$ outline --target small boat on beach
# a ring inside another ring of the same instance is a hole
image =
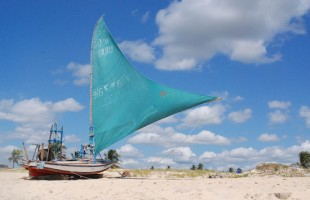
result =
[[[70,174],[83,176],[97,174],[108,169],[116,163],[114,162],[107,162],[95,159],[102,150],[142,128],[161,119],[201,104],[219,100],[220,98],[211,96],[199,95],[171,88],[157,83],[147,78],[138,72],[129,62],[121,51],[111,35],[102,17],[98,21],[93,32],[91,49],[90,70],[90,103],[89,114],[90,118],[89,139],[89,145],[86,145],[86,149],[90,152],[91,158],[86,159],[82,157],[80,160],[69,160],[63,159],[62,150],[62,141],[63,129],[58,130],[57,126],[51,129],[48,148],[44,150],[44,145],[37,145],[37,157],[24,166],[29,170],[29,175],[34,177],[47,175],[62,174],[66,175]],[[60,139],[51,139],[51,133],[61,135]],[[57,151],[53,151],[52,147],[57,149]]]
[[[107,161],[102,159],[94,161],[92,159],[91,151],[92,150],[88,149],[89,154],[84,153],[87,149],[83,149],[83,155],[79,158],[67,159],[63,151],[64,146],[62,145],[63,137],[63,126],[59,131],[58,127],[58,123],[54,123],[51,128],[48,143],[47,149],[44,148],[44,144],[42,144],[42,148],[40,148],[40,145],[36,145],[35,151],[32,160],[28,162],[24,161],[21,162],[21,166],[28,170],[29,170],[29,177],[39,177],[53,175],[64,175],[87,176],[92,176],[104,171],[108,169],[115,164],[115,162]],[[85,146],[90,146],[89,144]],[[24,150],[26,151],[24,146]]]

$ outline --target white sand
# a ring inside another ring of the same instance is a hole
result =
[[[72,199],[76,200],[81,199],[106,199],[117,200],[134,199],[149,200],[153,199],[168,200],[192,200],[196,199],[221,200],[261,199],[264,200],[282,199],[301,200],[310,200],[310,177],[293,178],[271,177],[226,178],[208,179],[210,178],[184,179],[129,178],[124,179],[114,178],[89,179],[81,180],[27,180],[29,174],[18,172],[6,172],[0,171],[0,200],[12,199],[17,200],[24,200],[31,199],[35,200],[44,199],[54,200],[65,199]]]

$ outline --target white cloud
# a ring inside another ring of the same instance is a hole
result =
[[[146,11],[142,17],[141,21],[142,23],[146,23],[148,20],[150,16],[150,12],[148,10],[147,13]]]
[[[255,149],[251,147],[246,148],[240,147],[233,149],[229,151],[223,151],[219,153],[212,152],[208,151],[202,154],[199,158],[201,162],[205,162],[209,163],[211,168],[219,169],[224,170],[228,170],[228,167],[233,165],[238,166],[243,168],[246,166],[251,168],[255,167],[258,163],[269,162],[276,162],[286,164],[290,164],[298,162],[299,157],[298,156],[299,152],[304,151],[310,151],[310,143],[307,139],[306,141],[299,145],[294,145],[286,148],[275,146],[267,147],[260,150]]]
[[[272,134],[264,133],[265,134],[261,134],[258,138],[259,141],[267,142],[271,142],[278,141],[280,139],[276,134]]]
[[[122,166],[126,166],[124,167],[128,168],[141,169],[143,164],[145,164],[138,161],[139,160],[128,158],[124,158],[126,159],[121,158],[121,162]]]
[[[196,127],[208,124],[218,124],[222,123],[223,119],[223,115],[225,111],[225,107],[221,104],[215,104],[215,105],[208,107],[210,106],[204,106],[189,110],[189,111],[184,112],[185,116],[182,120],[183,121],[182,126],[189,127]]]
[[[38,98],[33,98],[31,99],[26,99],[15,103],[13,100],[2,100],[0,104],[2,104],[0,108],[0,120],[7,120],[20,123],[40,124],[40,123],[44,124],[44,123],[52,121],[56,113],[78,111],[84,107],[81,105],[72,98],[65,99],[65,100],[54,103],[50,101],[43,102]],[[9,104],[9,107],[3,107],[4,104]]]
[[[88,85],[89,84],[90,70],[90,64],[79,64],[74,62],[70,62],[67,66],[67,68],[68,70],[73,72],[73,75],[75,78],[74,82],[73,80],[74,85],[80,86],[84,85]]]
[[[161,145],[166,146],[168,142],[167,140],[163,140],[165,139],[158,134],[156,133],[147,133],[143,132],[138,134],[137,135],[130,138],[128,140],[129,143],[138,144],[146,144],[157,145]]]
[[[22,124],[21,126],[17,126],[14,130],[9,133],[7,137],[9,139],[18,139],[22,140],[27,144],[40,144],[46,141],[46,140],[48,136],[46,130],[48,130],[50,128],[50,124],[49,124],[46,123],[41,125],[37,124]]]
[[[302,106],[299,111],[299,113],[300,117],[305,118],[307,126],[310,128],[310,108],[307,106]]]
[[[252,110],[249,108],[239,111],[237,111],[229,113],[228,118],[232,121],[236,123],[242,123],[246,121],[250,118],[251,118],[252,114]]]
[[[154,61],[155,59],[154,53],[154,49],[146,43],[140,40],[136,41],[124,41],[119,44],[119,46],[123,52],[127,55],[132,59],[136,61],[138,61],[142,63],[150,63]]]
[[[73,134],[69,135],[64,136],[64,142],[67,143],[71,143],[80,142],[81,140],[81,138]]]
[[[241,96],[235,96],[237,97],[233,98],[233,101],[240,102],[238,101],[243,101],[245,99]]]
[[[270,55],[268,51],[269,46],[277,35],[285,33],[302,34],[306,33],[302,20],[302,16],[306,14],[310,7],[310,2],[303,0],[288,1],[276,0],[271,2],[268,0],[257,0],[249,2],[242,0],[233,1],[225,0],[185,0],[181,1],[175,1],[168,7],[159,11],[156,17],[156,21],[159,27],[159,35],[155,40],[153,44],[162,47],[163,52],[161,58],[156,61],[156,67],[160,69],[171,70],[188,70],[199,67],[200,64],[218,54],[222,54],[227,55],[230,59],[248,63],[267,63],[276,61],[281,59],[281,55],[277,53]]]
[[[140,133],[135,136],[128,139],[128,143],[139,144],[148,144],[160,146],[169,147],[185,144],[201,144],[222,145],[227,145],[231,143],[230,139],[220,135],[216,135],[216,134],[210,131],[204,130],[196,134],[185,134],[176,132],[172,127],[162,128],[153,124],[152,126],[145,129],[142,129]]]
[[[136,158],[143,157],[143,154],[136,148],[130,144],[127,144],[121,147],[122,148],[117,149],[117,151],[123,160],[123,157],[128,158]]]
[[[20,150],[22,149],[12,145],[6,145],[8,146],[0,147],[0,164],[9,164],[8,158],[11,156],[11,152],[15,149],[20,149]]]
[[[178,119],[173,115],[168,117],[167,117],[156,122],[156,124],[162,124],[173,123],[177,123],[178,121]]]
[[[71,98],[56,102],[46,101],[42,101],[38,98],[34,98],[30,99],[26,99],[16,102],[13,100],[0,100],[0,120],[5,120],[17,123],[17,125],[14,130],[9,131],[3,138],[6,139],[17,139],[24,140],[28,144],[34,144],[41,143],[46,140],[47,136],[46,134],[46,130],[49,130],[51,124],[56,118],[58,114],[66,112],[75,112],[80,110],[84,107],[75,100]]]
[[[173,157],[173,161],[175,162],[184,163],[192,163],[194,162],[196,158],[196,154],[192,152],[192,150],[188,147],[177,147],[173,148],[170,148],[164,151],[163,153],[168,156]]]
[[[76,101],[76,100],[72,98],[67,98],[69,99],[66,99],[62,101],[57,102],[53,104],[53,110],[56,112],[68,112],[66,111],[75,112],[79,111],[84,108],[83,107],[83,106]]]
[[[209,151],[205,152],[199,157],[200,160],[211,159],[216,157],[216,153],[212,152],[207,152]]]
[[[209,131],[205,130],[195,135],[188,135],[184,138],[185,140],[184,142],[188,144],[205,144],[222,145],[226,145],[230,144],[230,140],[227,138],[223,136],[219,135],[217,135]]]
[[[280,109],[287,109],[291,106],[291,102],[287,101],[286,102],[284,101],[277,101],[276,100],[268,102],[268,104],[269,108]]]
[[[150,157],[146,159],[145,160],[147,164],[158,166],[161,167],[167,167],[168,165],[172,165],[176,164],[173,160],[172,158],[158,157]]]
[[[268,114],[269,116],[270,123],[275,124],[281,124],[285,122],[289,119],[289,116],[284,112],[280,110],[275,110],[277,111],[271,112]]]

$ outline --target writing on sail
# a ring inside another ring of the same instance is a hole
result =
[[[110,83],[105,83],[101,85],[96,86],[98,87],[93,88],[92,95],[93,95],[93,99],[95,99],[104,95],[104,93],[115,90],[116,89],[121,88],[127,84],[130,80],[128,76],[126,75],[122,75],[120,78],[114,81],[108,82]]]
[[[109,45],[110,41],[109,38],[100,38],[96,40],[94,45],[96,48],[97,49],[96,52],[99,57],[105,56],[109,55],[113,53],[114,46],[113,45]]]

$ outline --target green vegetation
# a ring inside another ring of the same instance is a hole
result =
[[[13,162],[13,169],[14,167],[15,162],[17,165],[18,163],[18,159],[22,158],[23,151],[18,149],[14,149],[11,154],[11,155],[12,156],[7,159],[11,162]]]
[[[201,163],[199,163],[197,169],[198,170],[203,170],[204,168],[203,164]]]
[[[110,149],[107,154],[105,153],[104,155],[106,160],[109,160],[115,162],[119,161],[120,156],[117,152],[116,150]]]
[[[299,153],[299,157],[300,165],[305,168],[310,168],[310,153],[306,151],[302,151]]]

